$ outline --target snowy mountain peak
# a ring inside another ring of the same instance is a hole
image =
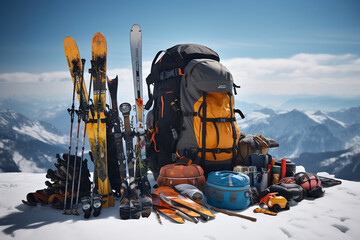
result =
[[[50,124],[35,120],[31,120],[25,116],[13,110],[6,109],[0,107],[0,172],[5,171],[41,172],[52,166],[53,160],[56,153],[62,153],[66,151],[66,143],[68,139],[65,135],[61,134],[55,127]]]
[[[1,134],[6,135],[11,138],[18,138],[25,137],[29,140],[35,139],[48,144],[57,145],[62,145],[66,144],[67,139],[65,135],[61,134],[55,127],[47,123],[45,123],[35,120],[33,121],[21,114],[13,110],[2,108],[0,108],[0,118]]]

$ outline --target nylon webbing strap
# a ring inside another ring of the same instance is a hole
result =
[[[206,120],[207,104],[206,102],[207,92],[202,92],[203,96],[203,100],[202,104],[203,108],[202,130],[202,141],[201,156],[201,160],[202,166],[204,166],[206,150]],[[200,114],[199,115],[200,117]]]
[[[176,68],[166,71],[160,72],[160,79],[161,81],[174,77],[178,76],[183,75],[180,68]]]
[[[189,116],[193,117],[198,115],[197,112],[183,112],[183,116],[186,117],[191,117]]]
[[[220,148],[212,149],[200,148],[197,150],[201,151],[208,152],[216,154],[223,153],[231,153],[233,149],[234,148]]]
[[[233,140],[234,138],[233,145],[233,158],[232,158],[233,160],[231,166],[232,164],[231,168],[233,168],[235,166],[236,160],[236,146],[237,134],[235,130],[234,122],[232,121],[230,121],[233,134]],[[231,118],[233,118],[233,113],[232,98],[232,94],[230,91],[228,94],[229,98],[229,102],[231,114]]]
[[[219,131],[217,126],[215,122],[213,122],[214,127],[216,131],[217,139],[217,143],[216,148],[217,148],[219,144],[219,140],[220,136],[219,135]],[[214,155],[215,160],[216,158],[214,153]]]
[[[239,86],[234,83],[233,84],[233,89],[236,96],[237,94],[236,88],[240,88],[240,86]]]
[[[220,123],[232,122],[236,121],[236,119],[232,117],[230,118],[206,118],[206,120],[207,122]],[[202,118],[201,116],[200,118]]]
[[[153,103],[153,95],[150,88],[150,85],[155,83],[156,82],[158,78],[153,70],[154,67],[158,58],[162,52],[166,52],[164,50],[160,50],[156,55],[153,60],[152,63],[151,68],[151,72],[146,79],[147,86],[149,99],[146,104],[145,107],[146,110],[149,110],[151,107]]]
[[[233,118],[206,118],[204,119],[208,122],[221,123],[231,122],[236,121],[235,117],[231,117]],[[198,117],[202,120],[205,118],[201,116],[196,112],[183,112],[183,116],[185,117],[189,117],[200,116]]]

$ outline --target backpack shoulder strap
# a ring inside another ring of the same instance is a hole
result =
[[[155,56],[152,62],[152,67],[155,65],[156,61],[160,55],[160,54],[164,52],[164,53],[167,51],[163,50],[160,50]],[[161,61],[161,60],[162,59],[158,60]]]
[[[153,103],[153,95],[151,92],[150,85],[154,83],[156,78],[153,71],[155,65],[161,53],[166,52],[165,50],[160,50],[155,56],[152,62],[151,68],[151,72],[150,73],[146,79],[147,87],[148,91],[148,95],[149,99],[145,105],[145,109],[148,110],[150,109]],[[158,60],[161,61],[161,60],[162,59]]]

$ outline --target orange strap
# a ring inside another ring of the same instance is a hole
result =
[[[163,96],[161,96],[162,109],[161,110],[161,118],[163,118],[164,104]]]
[[[155,152],[159,152],[161,151],[157,149],[156,144],[155,137],[155,133],[156,135],[159,131],[157,126],[158,122],[155,124],[155,129],[157,130],[153,133],[152,134],[150,141],[150,143],[153,142],[154,144],[154,148]]]
[[[185,158],[185,156],[180,156],[180,155],[178,151],[176,151],[176,154],[180,161],[180,160]],[[189,160],[190,163],[187,163],[186,165],[190,165],[192,161],[191,159]],[[191,161],[191,162],[190,162]]]

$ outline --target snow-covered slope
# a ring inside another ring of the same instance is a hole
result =
[[[306,166],[306,169],[311,172],[320,171],[330,172],[336,176],[336,177],[358,181],[360,181],[360,146],[359,141],[350,148],[345,150],[332,152],[314,153],[305,153],[301,154],[298,158],[293,159],[293,161],[300,165]]]
[[[21,203],[21,199],[24,199],[27,193],[39,189],[44,188],[45,174],[15,173],[0,173],[0,239],[5,240],[9,239],[24,240],[34,239],[39,240],[45,240],[84,239],[88,240],[111,239],[165,239],[178,240],[191,239],[204,240],[215,239],[219,240],[226,239],[272,239],[276,240],[289,239],[311,240],[318,239],[336,240],[341,239],[360,239],[360,210],[359,206],[360,196],[360,183],[343,180],[342,185],[327,188],[324,197],[317,199],[306,199],[298,203],[292,202],[289,211],[280,212],[276,217],[252,212],[255,207],[254,205],[239,213],[257,218],[257,222],[253,222],[240,218],[228,216],[221,213],[216,213],[216,219],[196,224],[187,221],[183,224],[176,224],[161,216],[164,225],[160,225],[154,212],[149,217],[138,220],[119,220],[118,199],[116,201],[116,207],[104,209],[99,217],[86,220],[81,216],[70,216],[62,215],[61,211],[53,209],[48,206],[29,207]],[[328,176],[325,172],[319,175]]]
[[[31,120],[25,116],[13,110],[2,108],[0,108],[0,171],[8,172],[11,171],[34,172],[43,172],[52,165],[51,161],[55,158],[55,154],[66,152],[66,143],[68,140],[66,136],[61,133],[52,125],[48,123],[35,120]]]
[[[288,112],[275,112],[270,109],[264,109],[246,114],[246,118],[242,120],[238,120],[240,131],[250,134],[262,134],[278,141],[280,145],[279,148],[271,150],[271,154],[278,158],[287,157],[291,158],[296,157],[305,152],[315,153],[319,152],[340,151],[351,147],[357,142],[360,137],[360,108],[352,108],[348,110],[330,113],[324,113],[320,111],[314,112],[302,112],[297,110],[293,110]],[[343,118],[343,115],[352,117]]]

